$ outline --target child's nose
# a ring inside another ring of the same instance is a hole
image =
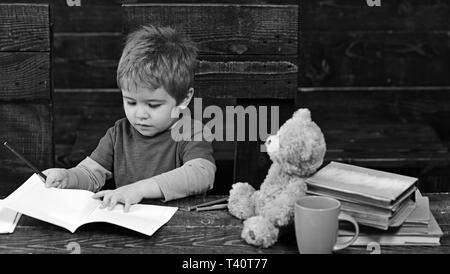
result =
[[[149,118],[149,115],[147,111],[144,107],[139,107],[139,105],[136,111],[136,115],[135,113],[136,118],[140,119],[144,119]]]

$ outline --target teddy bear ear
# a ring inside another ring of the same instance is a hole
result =
[[[302,120],[307,122],[311,121],[311,114],[309,109],[305,108],[301,108],[297,110],[293,115],[294,118],[298,118]]]

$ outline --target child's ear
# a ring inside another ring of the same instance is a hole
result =
[[[190,102],[193,97],[194,91],[194,89],[193,88],[189,88],[186,98],[179,104],[180,109],[186,109]]]
[[[194,89],[192,88],[190,88],[185,99],[179,104],[176,107],[172,109],[171,116],[173,118],[178,118],[180,114],[180,110],[182,110],[186,109],[190,102],[192,98],[194,93]]]

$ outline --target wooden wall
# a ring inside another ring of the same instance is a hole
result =
[[[180,0],[160,1],[138,0],[81,0],[82,7],[68,7],[64,1],[32,0],[4,0],[12,2],[49,2],[53,32],[53,63],[56,166],[69,167],[77,163],[90,153],[106,130],[117,119],[123,116],[119,94],[115,82],[115,73],[124,38],[124,33],[141,23],[169,24],[177,26],[188,32],[200,46],[201,65],[196,75],[196,94],[202,97],[204,107],[209,105],[280,106],[280,125],[289,117],[296,107],[307,107],[312,110],[313,118],[324,130],[328,147],[326,161],[337,160],[421,177],[421,188],[425,191],[448,191],[450,129],[449,92],[450,50],[449,33],[450,3],[438,0],[405,0],[383,1],[382,7],[368,8],[364,1],[342,0],[321,1],[265,0]],[[214,142],[219,166],[216,184],[216,193],[226,193],[233,181],[248,181],[256,186],[262,182],[270,162],[266,154],[260,152],[261,141],[253,142]],[[136,4],[148,6],[139,9]]]
[[[448,151],[450,131],[450,95],[450,34],[450,2],[434,0],[410,0],[382,1],[382,7],[366,7],[364,1],[333,0],[329,1],[301,1],[300,10],[303,11],[300,22],[301,37],[299,75],[299,89],[296,100],[297,106],[304,106],[312,109],[313,119],[323,128],[328,145],[327,160],[338,160],[419,177],[422,191],[449,191],[449,156]]]
[[[51,52],[49,12],[48,5],[36,5],[32,6],[0,4],[0,117],[0,140],[2,144],[0,151],[0,198],[8,195],[29,177],[33,174],[33,170],[2,145],[6,141],[12,147],[39,168],[46,168],[53,165],[52,112],[51,98],[52,94],[50,74],[50,56]]]
[[[90,154],[97,144],[99,139],[113,122],[124,115],[122,109],[120,95],[115,82],[116,67],[124,41],[124,34],[139,23],[149,23],[170,25],[179,27],[188,32],[200,47],[200,66],[196,74],[196,96],[203,98],[203,108],[212,105],[221,107],[248,104],[247,99],[256,100],[272,98],[286,102],[292,110],[297,84],[297,37],[298,33],[297,2],[292,0],[272,1],[244,0],[238,2],[232,0],[212,1],[163,1],[141,1],[97,0],[81,1],[81,7],[68,7],[64,1],[25,0],[21,2],[49,3],[52,17],[54,57],[52,65],[55,90],[54,102],[55,118],[55,164],[59,167],[71,167]],[[236,142],[231,141],[214,142],[215,157],[219,168],[216,175],[215,193],[227,193],[234,180]],[[137,4],[145,4],[147,8],[137,8]],[[232,126],[231,120],[224,128]],[[146,15],[153,19],[146,22]],[[272,101],[272,105],[278,102]]]

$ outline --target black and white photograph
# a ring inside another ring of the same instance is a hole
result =
[[[450,0],[20,0],[0,0],[0,254],[160,254],[159,264],[175,271],[223,272],[242,271],[263,272],[294,264],[305,254],[349,255],[418,254],[450,254]]]

